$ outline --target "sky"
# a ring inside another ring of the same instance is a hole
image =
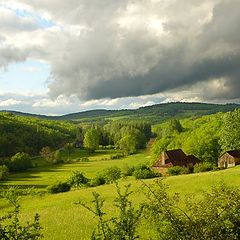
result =
[[[240,103],[240,33],[239,29],[240,17],[240,0],[97,0],[0,0],[0,110],[13,110],[40,114],[59,115],[93,109],[115,109],[136,108],[161,103],[179,101],[189,102]]]

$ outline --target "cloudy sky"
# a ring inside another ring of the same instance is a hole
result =
[[[240,33],[239,29],[240,17],[240,0],[100,0],[0,0],[0,109],[5,109],[47,114],[61,114],[99,108],[111,109],[128,108],[136,108],[157,103],[173,101],[197,101],[221,103],[230,102],[240,102]]]

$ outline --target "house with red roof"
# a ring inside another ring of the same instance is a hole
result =
[[[186,155],[183,151],[182,149],[177,149],[175,150],[171,150],[162,152],[160,156],[158,161],[152,166],[157,168],[162,167],[166,167],[164,168],[175,166],[188,167],[186,166],[192,165],[192,166],[201,161],[196,157],[193,155]]]

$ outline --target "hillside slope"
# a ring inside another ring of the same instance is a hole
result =
[[[38,154],[41,148],[45,146],[58,147],[62,144],[75,138],[75,125],[73,124],[61,121],[53,121],[30,117],[17,116],[11,113],[5,113],[1,112],[0,115],[0,157],[4,157],[13,155],[17,152],[22,151],[32,154]]]
[[[237,108],[240,108],[240,104],[227,104],[223,105],[219,104],[195,103],[173,102],[175,103],[168,103],[160,104],[144,107],[134,110],[129,109],[115,110],[106,110],[102,109],[86,111],[82,112],[68,114],[60,116],[55,116],[37,115],[18,112],[11,112],[16,115],[36,117],[46,119],[58,120],[89,121],[112,120],[119,120],[117,119],[127,118],[136,119],[141,118],[149,121],[153,123],[159,123],[163,121],[172,117],[180,118],[194,116],[199,116],[211,114],[219,112],[226,112],[231,111]]]

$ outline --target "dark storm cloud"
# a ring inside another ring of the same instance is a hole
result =
[[[77,95],[82,99],[94,99],[123,97],[153,94],[195,84],[200,82],[204,84],[214,79],[223,78],[228,88],[222,89],[220,95],[220,88],[212,89],[211,95],[203,94],[204,99],[210,99],[216,96],[226,98],[240,98],[240,93],[236,90],[239,86],[240,46],[240,33],[237,29],[237,24],[240,20],[240,11],[237,0],[229,1],[216,1],[211,8],[197,2],[184,2],[190,13],[182,12],[182,17],[178,15],[174,18],[174,14],[179,8],[179,2],[175,1],[166,7],[165,16],[166,20],[163,24],[163,33],[158,37],[154,31],[150,31],[142,18],[137,19],[135,26],[120,28],[107,22],[104,26],[99,26],[81,39],[70,40],[67,53],[62,63],[54,64],[53,73],[54,80],[50,87],[52,94],[57,95],[64,93]],[[146,5],[151,13],[154,3],[161,11],[161,6],[154,2]],[[188,17],[190,17],[193,22],[189,22]],[[145,15],[149,14],[147,9]],[[203,9],[201,12],[198,7]]]
[[[214,96],[219,97],[222,95],[223,98],[240,98],[239,88],[240,89],[239,73],[240,75],[239,69],[240,55],[238,56],[230,56],[229,58],[209,59],[202,62],[197,62],[189,67],[191,69],[184,69],[180,60],[178,63],[174,62],[173,65],[167,61],[162,65],[158,65],[148,72],[148,74],[143,76],[138,76],[134,78],[113,79],[106,84],[102,85],[101,83],[88,90],[87,98],[92,98],[92,96],[99,99],[103,97],[107,97],[112,98],[119,97],[136,96],[148,94],[152,94],[184,86],[192,85],[201,82],[208,81],[214,78],[226,77],[226,85],[228,85],[228,94],[223,94],[224,91],[218,94],[217,92],[207,93],[212,95],[205,96],[210,99]]]

